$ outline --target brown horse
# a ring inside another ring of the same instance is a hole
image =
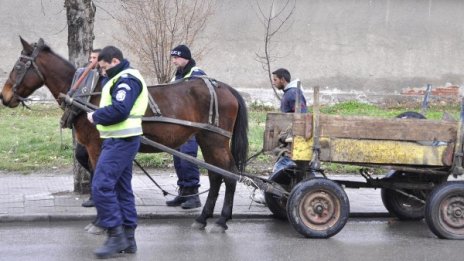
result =
[[[243,169],[247,154],[248,146],[247,132],[248,128],[247,112],[244,100],[235,89],[219,81],[216,88],[219,122],[218,127],[232,134],[231,143],[229,137],[201,128],[170,123],[150,122],[143,122],[144,136],[171,148],[177,148],[191,137],[195,135],[206,162],[226,170],[236,172]],[[40,39],[36,44],[30,44],[21,38],[23,49],[4,86],[0,97],[4,105],[12,108],[16,107],[37,89],[43,85],[47,86],[58,103],[62,102],[58,98],[60,93],[67,93],[72,81],[76,68],[66,60],[55,53]],[[211,97],[209,90],[202,79],[195,79],[172,84],[149,87],[149,92],[157,104],[163,116],[198,123],[208,123]],[[227,227],[226,223],[232,216],[233,199],[236,187],[236,181],[209,171],[210,190],[201,215],[195,219],[194,228],[205,228],[208,218],[212,217],[221,184],[224,180],[226,188],[224,203],[221,215],[211,230],[216,231],[224,231]],[[98,131],[86,118],[84,112],[75,119],[74,126],[77,140],[86,147],[93,167],[95,167],[100,151],[101,142]],[[159,152],[154,149],[142,144],[140,152]],[[91,97],[91,103],[98,104],[99,97]],[[152,110],[147,109],[146,117],[153,116]]]

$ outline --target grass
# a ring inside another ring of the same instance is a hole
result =
[[[420,107],[412,108],[383,108],[372,104],[364,103],[356,101],[346,101],[348,102],[339,103],[334,105],[328,106],[321,106],[321,113],[334,115],[357,116],[369,116],[383,118],[393,118],[402,113],[408,111],[414,111],[420,113]],[[450,113],[455,119],[459,119],[459,109],[460,109],[458,105],[451,105],[447,106],[439,106],[433,107],[427,110],[425,114],[427,119],[432,119],[437,120],[442,118],[445,112]]]
[[[37,104],[32,106],[33,111],[22,108],[13,109],[0,107],[0,170],[11,171],[18,171],[26,173],[41,169],[62,168],[71,166],[73,161],[72,152],[72,135],[71,130],[67,129],[60,130],[59,123],[62,112],[56,104],[44,105]],[[419,111],[419,108],[382,108],[375,105],[353,101],[349,101],[333,105],[321,107],[321,113],[328,114],[371,116],[385,118],[392,118],[405,111]],[[266,116],[267,112],[277,110],[261,105],[257,106],[252,104],[249,108],[249,132],[250,156],[260,151],[262,147]],[[166,153],[156,154],[138,154],[137,159],[144,167],[163,168],[172,166],[172,156]],[[425,115],[430,119],[441,119],[445,111],[449,113],[457,120],[459,116],[459,106],[431,107]],[[272,168],[274,160],[272,156],[266,155],[260,155],[252,162],[257,162],[256,167],[246,171],[253,173],[261,173]],[[340,172],[345,173],[355,171],[359,168],[345,165],[325,163],[324,167],[327,172]]]
[[[65,166],[69,166],[72,162],[72,135],[70,129],[64,129],[60,132],[59,122],[62,112],[56,105],[38,105],[33,107],[33,111],[22,108],[12,109],[0,107],[0,127],[2,135],[0,135],[0,170],[28,172],[40,169],[59,168]]]

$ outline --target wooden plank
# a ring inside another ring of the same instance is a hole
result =
[[[263,147],[264,151],[266,152],[270,151],[279,146],[279,141],[278,141],[280,133],[287,130],[289,128],[291,128],[293,121],[293,113],[268,113],[266,118],[266,122],[264,134]],[[305,121],[300,121],[303,123]]]
[[[412,141],[435,141],[454,142],[456,139],[457,122],[419,119],[387,119],[359,116],[320,115],[321,137],[340,138],[366,139],[381,140]],[[305,137],[308,133],[301,129],[294,129],[293,134]]]

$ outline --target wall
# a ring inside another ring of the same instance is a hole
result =
[[[294,77],[301,79],[307,91],[314,85],[320,85],[323,93],[362,99],[371,96],[399,94],[405,87],[420,87],[430,83],[434,86],[459,85],[463,82],[464,52],[460,46],[464,41],[464,1],[453,0],[297,0],[297,5],[290,25],[276,37],[273,49],[280,58],[273,67],[287,67]],[[256,60],[255,52],[261,52],[263,45],[263,30],[251,5],[252,0],[217,0],[216,11],[203,35],[201,44],[208,44],[209,50],[199,64],[209,75],[251,94],[253,99],[268,100],[274,102],[266,74]],[[67,33],[65,13],[62,0],[1,0],[2,20],[0,31],[0,81],[3,83],[20,52],[19,34],[29,41],[36,41],[40,36],[58,53],[67,56]],[[110,16],[120,9],[115,1],[99,0],[95,33],[96,37],[94,45],[100,47],[113,42],[113,35],[120,33],[116,21]]]

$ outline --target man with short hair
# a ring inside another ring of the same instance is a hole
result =
[[[280,111],[286,113],[294,113],[297,107],[295,106],[299,106],[299,112],[306,113],[307,109],[306,100],[302,91],[298,86],[298,79],[291,81],[291,77],[290,73],[287,69],[281,68],[272,72],[272,81],[274,86],[278,89],[284,92],[281,102],[280,107]],[[272,172],[275,173],[285,168],[295,165],[295,162],[285,153],[281,153],[274,165]],[[266,204],[265,199],[263,191],[259,190],[254,192],[251,197],[253,201],[262,204]],[[295,104],[299,98],[299,105]]]
[[[167,206],[180,206],[184,209],[189,209],[201,207],[201,202],[198,195],[199,179],[200,174],[198,166],[188,161],[176,156],[173,156],[174,164],[178,179],[177,184],[179,188],[178,196],[171,200],[166,201]],[[180,45],[171,50],[171,61],[177,68],[175,75],[172,81],[179,80],[185,78],[206,75],[204,71],[197,67],[194,59],[192,58],[190,50],[186,45]],[[198,149],[198,145],[194,136],[178,148],[179,151],[194,157],[197,157]]]
[[[280,111],[286,113],[295,113],[297,106],[296,102],[299,98],[299,112],[306,113],[307,109],[306,100],[302,91],[298,86],[298,79],[291,81],[291,76],[288,70],[283,68],[280,68],[273,72],[272,73],[273,79],[273,83],[276,88],[284,92],[281,102]],[[285,168],[295,165],[295,163],[286,153],[282,153],[280,157],[277,160],[273,168],[273,173]]]
[[[94,173],[94,172],[90,165],[88,152],[84,146],[78,143],[76,143],[75,151],[75,155],[76,159],[82,167],[88,171],[90,175],[89,182],[90,188],[92,185],[92,181]],[[98,56],[101,50],[102,49],[93,49],[90,54],[89,57],[89,64],[95,64],[95,66],[91,69],[99,71],[98,64]],[[90,196],[88,200],[82,203],[82,207],[94,207],[94,203],[92,198],[92,194],[90,192]],[[80,70],[83,70],[79,73],[79,77],[81,73],[82,74],[84,68],[79,68],[76,72],[76,76]],[[85,79],[84,82],[86,82]]]
[[[296,105],[300,107],[300,112],[303,113],[307,112],[306,100],[302,91],[300,88],[297,88],[298,79],[291,81],[291,76],[288,70],[283,68],[280,68],[273,72],[272,73],[272,78],[273,84],[277,89],[282,90],[284,94],[281,100],[280,111],[286,113],[291,112],[295,112],[297,96],[299,96],[300,105]]]
[[[108,236],[104,245],[94,252],[98,258],[108,258],[120,252],[135,253],[137,249],[135,238],[135,230],[137,226],[137,216],[131,182],[132,178],[132,163],[139,149],[142,133],[142,118],[148,106],[148,91],[146,83],[138,70],[131,68],[128,60],[124,59],[122,52],[114,46],[106,46],[99,54],[98,63],[105,72],[109,80],[103,87],[101,97],[100,108],[92,112],[87,113],[87,120],[96,125],[102,139],[102,149],[96,166],[92,189],[92,193],[99,219],[98,225],[108,230]]]

